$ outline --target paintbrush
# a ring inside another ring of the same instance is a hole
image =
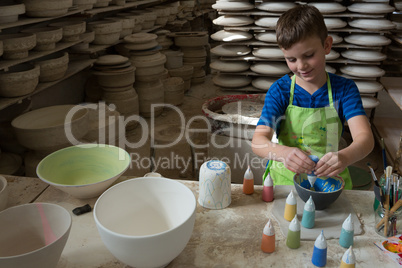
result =
[[[384,140],[385,139],[381,138],[382,155],[383,160],[384,174],[386,173],[387,162],[385,149]]]
[[[371,163],[367,163],[367,165],[369,168],[373,179],[376,186],[380,187],[380,186],[377,179],[376,175],[373,169],[370,164]]]
[[[385,172],[386,180],[386,190],[384,208],[385,212],[384,221],[384,236],[388,237],[387,236],[388,232],[388,228],[389,222],[388,224],[389,217],[390,199],[390,186],[391,180],[390,182],[390,177],[392,173],[392,168],[393,167],[389,166],[387,167],[386,168],[386,174]]]
[[[380,185],[379,184],[378,180],[373,169],[370,164],[371,163],[367,163],[368,168],[369,167],[372,177],[374,181],[374,191],[376,198],[380,203],[382,207],[384,202],[382,189]]]

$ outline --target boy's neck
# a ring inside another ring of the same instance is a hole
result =
[[[319,89],[327,83],[327,74],[325,71],[324,74],[315,80],[310,82],[308,81],[306,81],[296,76],[296,84],[303,88],[305,90],[312,95]]]

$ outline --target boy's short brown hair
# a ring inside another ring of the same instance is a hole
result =
[[[276,32],[277,42],[280,47],[284,49],[288,49],[296,43],[309,37],[316,36],[320,38],[323,44],[328,35],[327,27],[326,27],[323,16],[316,7],[304,4],[300,4],[282,14],[279,19],[276,26]]]

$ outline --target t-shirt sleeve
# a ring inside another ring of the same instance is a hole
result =
[[[286,100],[285,102],[286,97],[280,85],[281,85],[280,80],[272,84],[268,91],[266,95],[264,104],[262,112],[259,120],[257,125],[264,125],[268,126],[272,128],[276,131],[285,112],[287,105]],[[287,95],[287,100],[289,97]]]
[[[347,121],[348,120],[359,115],[366,115],[365,111],[363,107],[361,97],[357,87],[354,81],[352,80],[348,80],[348,81],[345,85],[345,93],[342,99],[342,103],[343,115]]]

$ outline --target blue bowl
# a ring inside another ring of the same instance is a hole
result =
[[[310,190],[310,184],[307,178],[307,174],[296,174],[293,179],[296,190],[300,198],[306,203],[311,195],[314,202],[316,210],[323,210],[335,202],[340,195],[345,186],[345,182],[342,178],[334,177],[321,177],[317,179],[314,185],[314,190]]]

